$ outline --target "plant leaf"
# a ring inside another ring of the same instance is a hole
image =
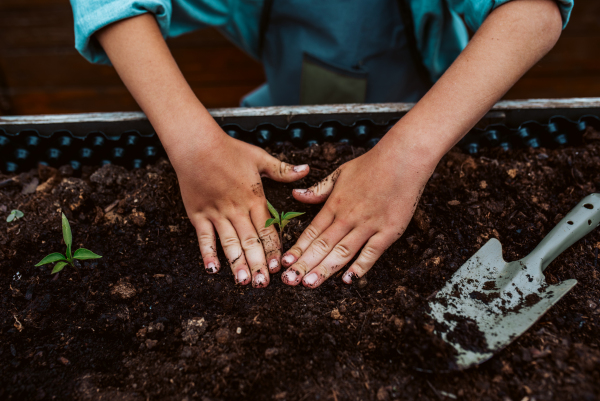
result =
[[[15,210],[17,209],[11,211],[11,214],[14,214],[16,218],[20,218],[24,217],[24,213],[19,210]]]
[[[280,218],[278,213],[276,209],[272,206],[268,200],[267,202],[268,208],[275,220],[275,222],[279,223],[280,222]]]
[[[16,217],[14,213],[13,215],[12,211],[7,217],[6,221],[8,222],[12,222]]]
[[[79,248],[74,252],[73,257],[75,259],[84,260],[101,258],[102,256],[96,254],[91,251],[84,248]]]
[[[67,264],[67,262],[58,262],[54,267],[51,273],[52,274],[60,272]]]
[[[281,220],[283,221],[279,224],[280,228],[280,230],[282,233],[285,226],[286,226],[289,221],[287,220]]]
[[[43,258],[40,262],[35,265],[35,267],[41,266],[50,263],[60,261],[67,261],[67,260],[63,254],[59,253],[52,253]]]
[[[265,228],[267,228],[272,225],[275,221],[274,217],[269,219],[268,218],[265,224]]]
[[[72,234],[71,230],[70,225],[67,218],[63,212],[62,215],[62,228],[64,241],[69,249],[72,243]]]
[[[305,214],[305,212],[287,212],[289,213],[286,213],[282,216],[282,220],[291,220],[291,219],[299,216]]]

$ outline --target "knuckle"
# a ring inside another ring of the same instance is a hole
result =
[[[242,248],[246,250],[246,249],[250,249],[254,248],[258,245],[262,244],[259,238],[257,237],[249,237],[242,240]]]
[[[373,261],[377,258],[380,253],[379,249],[376,247],[372,245],[366,245],[363,249],[361,255],[364,259],[369,261]]]
[[[302,274],[305,274],[308,270],[308,265],[303,261],[298,261],[290,268],[297,270],[298,270],[302,272]]]
[[[352,253],[351,251],[346,245],[342,244],[337,244],[339,245],[336,245],[333,251],[337,254],[336,255],[343,259],[347,259],[351,257]]]
[[[312,244],[315,250],[316,250],[321,253],[325,253],[329,250],[330,246],[325,238],[320,237],[320,238],[315,239]]]
[[[302,249],[297,245],[294,245],[293,247],[289,249],[288,253],[290,253],[296,256],[296,257],[300,257],[303,253]]]
[[[275,234],[274,230],[275,230],[273,226],[272,225],[269,227],[260,227],[258,230],[258,234],[262,241],[263,239],[269,238]]]
[[[236,237],[226,237],[221,239],[221,243],[224,248],[228,248],[232,247],[239,246],[239,239]]]
[[[279,170],[278,172],[280,177],[282,177],[286,175],[290,168],[290,165],[284,162],[280,162],[279,165]]]
[[[314,241],[317,237],[319,233],[315,226],[311,224],[309,224],[309,225],[304,231],[303,235],[305,235],[305,237],[311,241]]]
[[[211,244],[215,242],[215,236],[212,234],[199,234],[198,237],[199,243],[204,244]]]

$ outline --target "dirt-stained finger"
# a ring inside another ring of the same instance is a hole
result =
[[[227,220],[224,219],[212,221],[219,235],[221,244],[223,248],[226,257],[229,262],[236,284],[246,285],[250,283],[251,279],[250,271],[237,233],[232,224]]]
[[[257,207],[251,210],[251,218],[255,228],[261,241],[263,247],[268,268],[270,273],[275,273],[279,271],[281,267],[281,247],[279,235],[276,227],[274,224],[268,227],[265,227],[265,223],[271,216],[265,204],[264,207]]]
[[[196,229],[200,249],[205,269],[209,274],[215,274],[220,270],[221,266],[217,256],[216,239],[214,228],[210,221],[203,219],[198,221],[194,224]]]

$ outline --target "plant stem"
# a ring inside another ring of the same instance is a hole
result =
[[[82,279],[82,278],[79,272],[79,269],[76,267],[74,262],[70,262],[70,264],[75,270],[77,274],[80,279],[81,281]]]

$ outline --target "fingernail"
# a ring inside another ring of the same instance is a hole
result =
[[[266,283],[266,278],[263,274],[259,274],[255,276],[254,281],[254,285],[258,287]]]
[[[349,271],[345,273],[343,277],[343,281],[347,284],[352,284],[353,273]]]
[[[248,277],[248,273],[244,270],[239,270],[237,274],[237,282],[239,283],[243,283]]]
[[[211,262],[206,265],[206,269],[208,273],[215,273],[216,271],[216,267],[215,263]]]
[[[272,270],[276,269],[279,265],[279,263],[277,259],[274,259],[269,262],[269,269]]]
[[[298,276],[295,271],[287,270],[282,276],[282,281],[284,281],[286,283],[293,283],[297,281]]]
[[[289,265],[289,264],[293,263],[294,259],[294,256],[292,255],[287,255],[283,257],[282,261],[285,263]]]
[[[308,164],[306,164],[302,165],[294,166],[293,171],[294,169],[294,172],[298,173],[306,171],[308,167]]]
[[[318,277],[316,273],[310,273],[309,275],[304,278],[304,282],[308,285],[312,285],[316,283],[318,279]]]
[[[307,189],[294,189],[295,192],[300,194],[304,194],[309,190]]]

